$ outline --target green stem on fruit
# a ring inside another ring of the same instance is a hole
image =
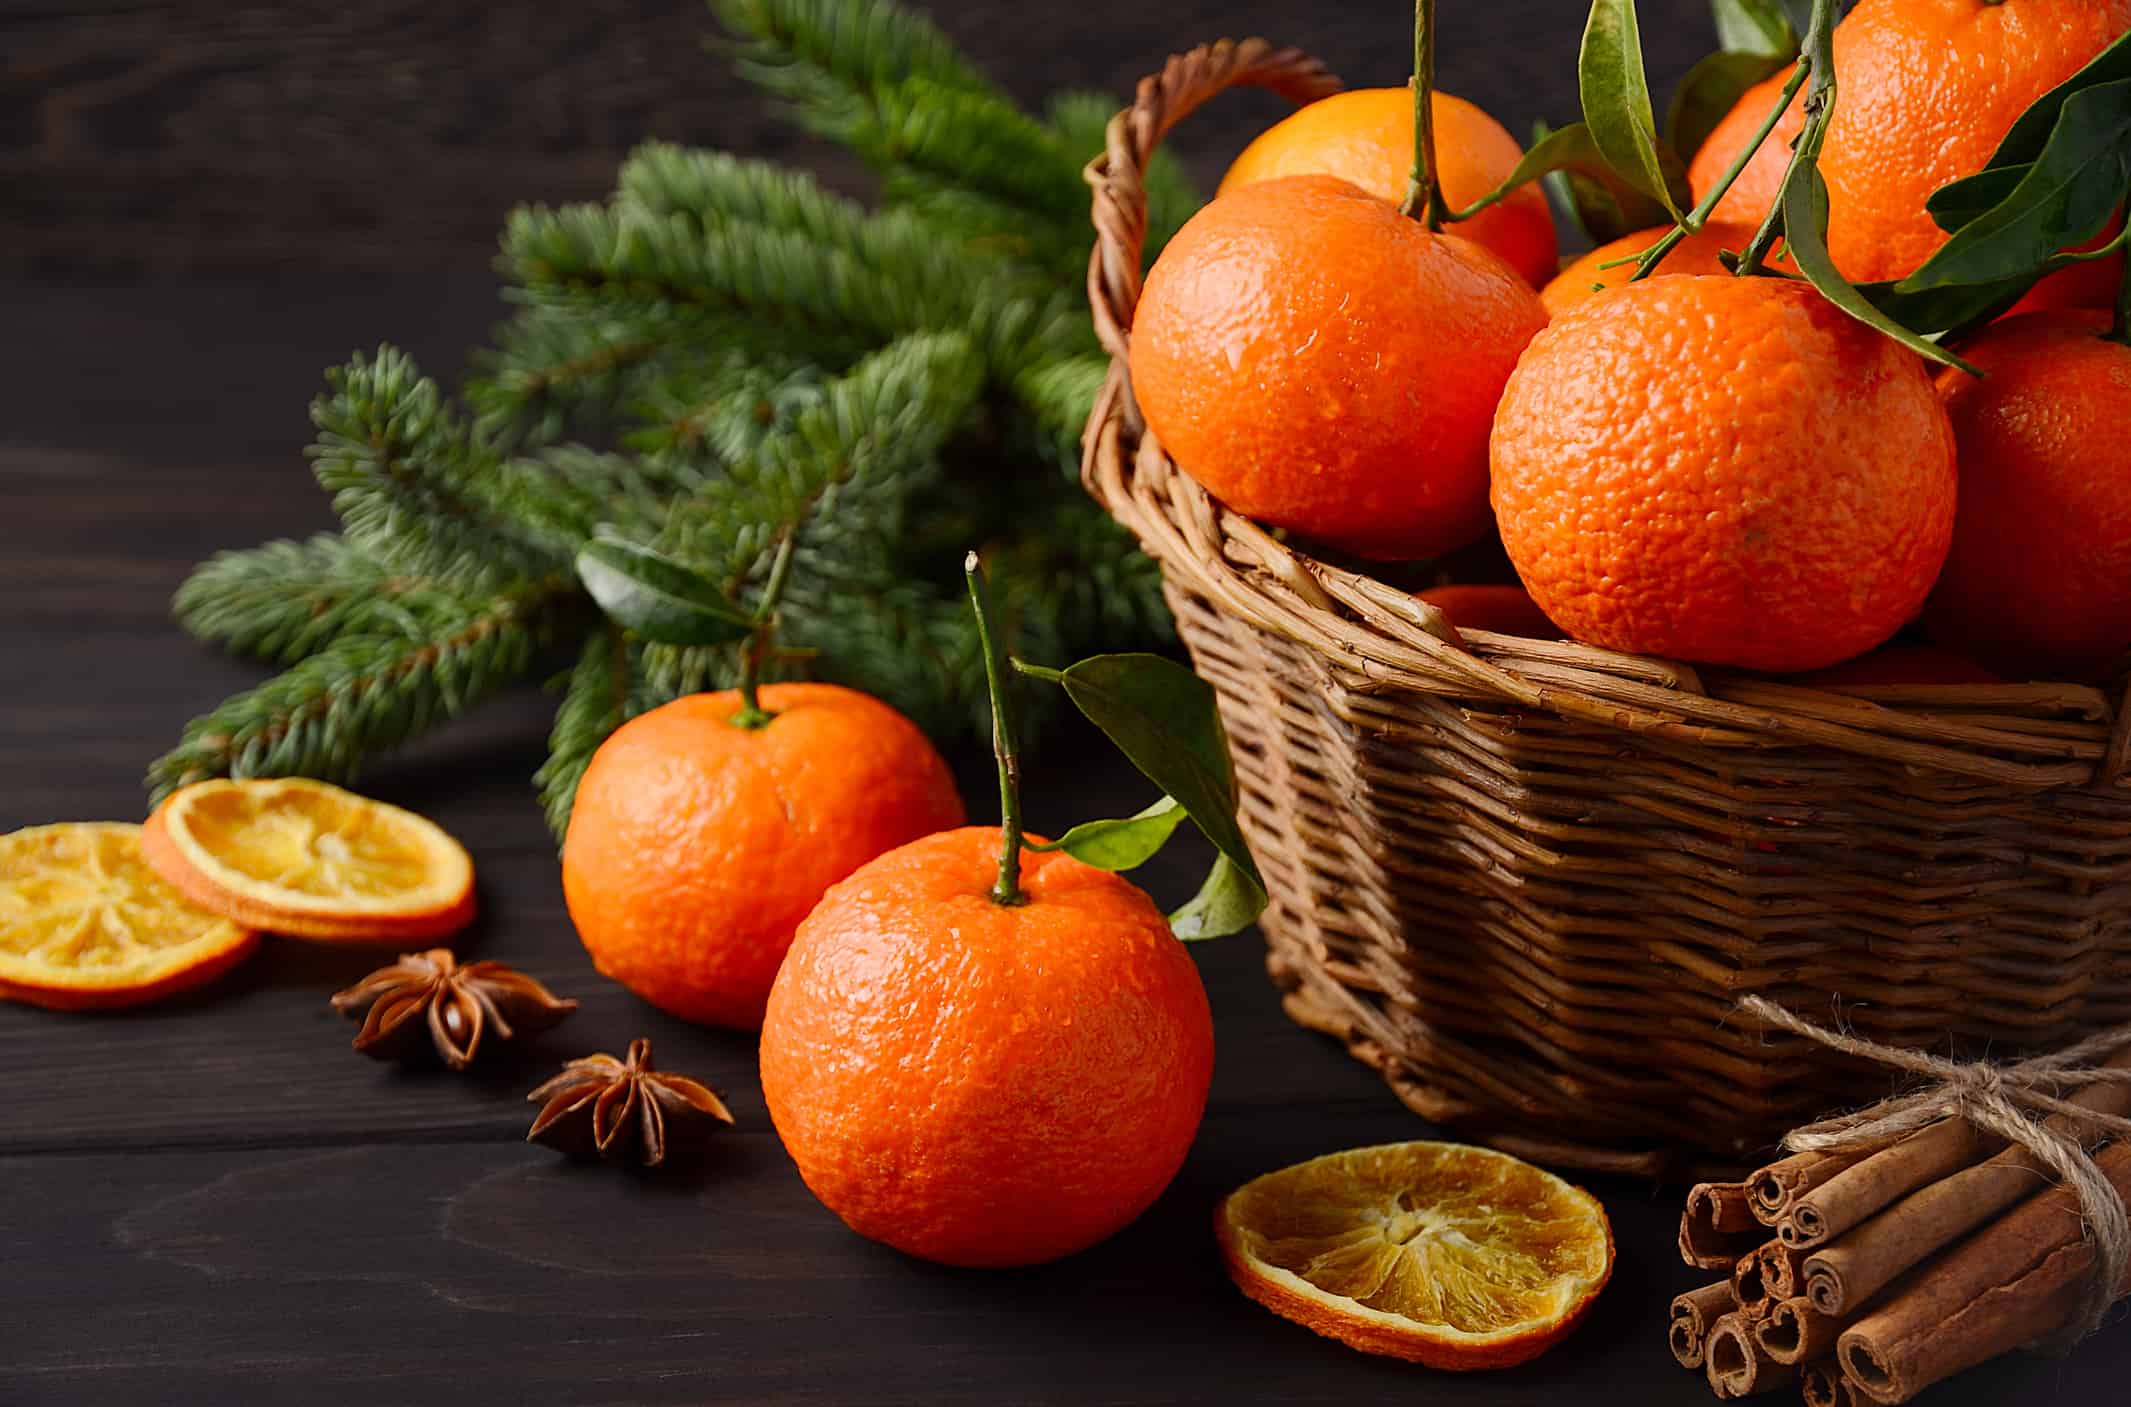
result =
[[[1023,837],[1018,747],[1007,687],[1007,666],[983,568],[977,553],[971,550],[965,558],[965,573],[981,644],[993,726],[993,743],[999,783],[1001,816],[1001,846],[997,878],[989,897],[1002,906],[1016,906],[1028,901],[1019,881]]]
[[[1703,197],[1651,247],[1640,254],[1609,262],[1605,268],[1631,262],[1637,266],[1631,282],[1648,276],[1683,239],[1704,229],[1718,205],[1774,130],[1808,77],[1809,67],[1803,61],[1795,66],[1776,103],[1751,138],[1733,158],[1719,179]]]
[[[778,608],[788,580],[793,552],[792,536],[787,532],[780,541],[760,600],[754,613],[756,624],[742,648],[740,683],[741,707],[730,720],[733,726],[751,730],[766,726],[775,716],[761,707],[759,696],[760,678],[763,660],[772,651],[776,633]]]
[[[1414,127],[1414,160],[1407,191],[1399,209],[1401,214],[1420,220],[1430,231],[1442,229],[1445,212],[1439,183],[1432,108],[1435,38],[1435,0],[1415,0],[1413,95]]]
[[[1809,26],[1801,41],[1800,71],[1812,75],[1805,99],[1803,128],[1795,142],[1782,187],[1788,188],[1791,174],[1803,166],[1816,167],[1836,105],[1837,81],[1833,59],[1833,33],[1836,23],[1834,0],[1813,0]],[[1740,257],[1735,272],[1742,277],[1758,274],[1783,225],[1785,202],[1780,198],[1773,203]]]

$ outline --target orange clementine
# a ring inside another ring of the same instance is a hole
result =
[[[1984,685],[2005,683],[2004,679],[1967,656],[1950,649],[1928,644],[1900,645],[1890,644],[1847,661],[1797,677],[1793,682],[1805,686],[1831,688],[1922,685]]]
[[[1312,102],[1260,134],[1227,170],[1216,193],[1221,195],[1248,183],[1286,176],[1318,174],[1340,177],[1393,204],[1402,200],[1409,184],[1414,152],[1414,107],[1411,87],[1349,90]],[[1511,133],[1476,104],[1437,90],[1431,94],[1438,181],[1444,201],[1453,209],[1468,205],[1502,185],[1525,154]],[[1458,233],[1494,251],[1535,288],[1553,276],[1558,258],[1557,235],[1542,187],[1533,182],[1454,228]]]
[[[1534,340],[1505,391],[1492,439],[1494,507],[1507,553],[1540,609],[1577,639],[1625,651],[1785,672],[1824,667],[1881,644],[1917,612],[1948,550],[1955,510],[1954,437],[1919,357],[1844,315],[1806,284],[1788,279],[1680,275],[1636,283],[1573,307]]]
[[[1804,126],[1803,94],[1794,98],[1774,128],[1712,212],[1712,220],[1757,227],[1780,195],[1791,154],[1791,145]],[[1688,181],[1697,202],[1707,196],[1780,99],[1791,72],[1787,69],[1749,88],[1711,132],[1689,162]],[[1848,75],[1837,65],[1843,81],[1838,97],[1849,96]]]
[[[733,722],[743,705],[737,690],[688,696],[641,715],[616,730],[596,752],[579,785],[562,852],[563,885],[569,914],[598,969],[654,1004],[688,1020],[745,1028],[759,1026],[772,981],[796,928],[828,887],[883,851],[965,819],[946,763],[911,722],[872,697],[830,684],[765,685],[759,694],[771,721],[754,729]]]
[[[1562,631],[1549,620],[1523,588],[1508,585],[1455,584],[1423,589],[1414,595],[1442,611],[1455,628],[1543,639],[1561,639]]]
[[[992,897],[1002,832],[975,827],[929,836],[878,858],[832,889],[802,926],[771,994],[760,1050],[763,1093],[776,1131],[810,1189],[857,1232],[919,1257],[964,1266],[1008,1266],[1052,1260],[1098,1242],[1133,1220],[1160,1194],[1182,1163],[1200,1120],[1212,1071],[1213,1037],[1208,1003],[1195,966],[1155,905],[1125,879],[1052,851],[1025,854],[1020,879],[1026,902],[1004,907]]]
[[[1334,1153],[1257,1178],[1226,1198],[1216,1212],[1216,1235],[1229,1271],[1239,1288],[1274,1312],[1361,1350],[1454,1370],[1502,1368],[1531,1360],[1579,1324],[1613,1271],[1614,1244],[1604,1209],[1592,1195],[1505,1153],[1424,1140]]]
[[[1600,246],[1576,259],[1540,291],[1549,314],[1555,316],[1599,291],[1628,283],[1635,274],[1635,264],[1615,262],[1641,255],[1668,233],[1672,226],[1660,226],[1627,235]],[[1719,257],[1724,251],[1743,251],[1755,232],[1753,226],[1713,223],[1683,238],[1656,266],[1650,277],[1672,274],[1718,274],[1727,272]]]
[[[1981,170],[2020,114],[2131,27],[2131,0],[1861,0],[1835,30],[1836,105],[1819,165],[1830,192],[1829,250],[1838,268],[1854,282],[1897,279],[1915,270],[1948,239],[1924,207],[1938,187]],[[1802,125],[1802,104],[1796,102],[1716,211],[1719,218],[1756,223],[1774,202],[1788,161],[1788,143]],[[1777,99],[1783,75],[1751,89],[1713,133],[1690,165],[1690,182],[1698,199],[1707,192]]]
[[[1238,512],[1365,556],[1408,559],[1448,551],[1478,537],[1487,522],[1486,439],[1496,400],[1521,350],[1546,319],[1537,295],[1497,256],[1458,235],[1435,233],[1349,182],[1326,176],[1293,176],[1240,186],[1202,208],[1167,245],[1147,279],[1132,335],[1130,366],[1134,391],[1151,430],[1183,470]]]
[[[1941,376],[1939,384],[1958,442],[1961,494],[1952,551],[1925,613],[1933,636],[2015,679],[2086,679],[2104,675],[2131,649],[2131,445],[2123,432],[2131,418],[2131,349],[2105,338],[2106,316],[2059,310],[1994,323],[1963,350],[1985,377]]]

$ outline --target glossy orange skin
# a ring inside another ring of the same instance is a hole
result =
[[[2131,349],[2104,339],[2105,315],[2062,310],[2000,321],[1961,349],[1986,375],[1981,381],[1952,371],[1938,380],[1960,450],[1961,499],[1952,552],[1924,614],[1932,636],[2016,680],[2088,680],[2108,674],[2131,646],[2131,439]]]
[[[1682,276],[1639,282],[1572,308],[1534,341],[1505,391],[1492,442],[1494,508],[1507,552],[1540,609],[1577,639],[1623,651],[1782,672],[1822,668],[1880,645],[1918,611],[1948,551],[1955,510],[1954,435],[1919,358],[1845,316],[1808,286],[1788,279]]]
[[[1487,429],[1504,381],[1546,314],[1536,294],[1496,255],[1456,235],[1434,233],[1348,182],[1325,176],[1297,176],[1244,185],[1207,204],[1168,244],[1147,279],[1133,329],[1130,362],[1134,393],[1152,431],[1181,468],[1232,508],[1253,518],[1373,559],[1419,558],[1461,547],[1486,529]]]
[[[666,1011],[693,1021],[749,1029],[759,1026],[772,982],[798,925],[830,886],[879,854],[920,836],[960,825],[966,817],[947,765],[914,725],[879,700],[831,684],[764,685],[761,703],[776,716],[759,730],[730,723],[741,704],[736,690],[687,696],[641,715],[616,730],[598,750],[580,783],[561,858],[569,916],[599,970]]]
[[[1260,134],[1226,172],[1216,194],[1224,194],[1247,183],[1291,175],[1320,174],[1340,177],[1395,205],[1404,198],[1412,171],[1414,106],[1410,87],[1348,90],[1311,103]],[[1525,153],[1511,133],[1481,108],[1466,100],[1437,90],[1431,102],[1440,189],[1452,209],[1469,205],[1500,186],[1512,173]],[[1497,204],[1456,225],[1456,232],[1494,251],[1536,289],[1553,275],[1558,261],[1557,235],[1544,191],[1535,183],[1523,186]]]
[[[1524,588],[1506,585],[1455,584],[1423,589],[1414,596],[1440,609],[1455,628],[1541,639],[1561,639],[1564,633],[1546,617]]]
[[[880,857],[831,890],[801,928],[771,996],[761,1044],[762,1089],[775,1128],[811,1191],[859,1233],[924,1259],[974,1267],[1044,1262],[1091,1246],[1127,1225],[1151,1204],[1180,1168],[1201,1119],[1212,1070],[1214,1033],[1196,966],[1150,899],[1127,881],[1056,852],[1024,855],[1025,904],[1005,908],[992,900],[1001,832],[974,827],[931,836]]]
[[[1552,317],[1600,292],[1629,282],[1636,271],[1632,262],[1607,269],[1600,266],[1642,254],[1658,242],[1672,227],[1662,226],[1630,234],[1602,245],[1575,260],[1541,290],[1541,299]],[[1727,272],[1718,257],[1724,250],[1742,251],[1755,233],[1753,225],[1710,224],[1697,233],[1685,235],[1654,269],[1650,277],[1678,274],[1719,274]]]
[[[1924,208],[1936,188],[1982,169],[2021,113],[2131,27],[2131,0],[1861,0],[1834,32],[1837,103],[1820,162],[1830,193],[1829,250],[1838,268],[1854,282],[1897,279],[1915,270],[1948,239]],[[1723,219],[1756,222],[1775,199],[1788,158],[1788,142],[1803,124],[1802,103],[1794,103],[1777,133],[1762,147],[1716,213]],[[1690,164],[1690,183],[1700,199],[1776,99],[1782,74],[1749,91]]]

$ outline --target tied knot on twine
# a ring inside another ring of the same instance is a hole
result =
[[[1741,1012],[1845,1055],[1917,1076],[1928,1083],[1862,1109],[1805,1125],[1785,1136],[1784,1147],[1795,1152],[1853,1149],[1890,1144],[1947,1117],[1958,1117],[2028,1152],[2076,1195],[2094,1260],[2076,1317],[2048,1346],[2062,1352],[2098,1329],[2131,1262],[2131,1213],[2088,1152],[2088,1143],[2131,1136],[2131,1118],[2114,1117],[2072,1102],[2064,1096],[2098,1084],[2131,1082],[2131,1069],[2097,1068],[2095,1063],[2131,1045],[2131,1026],[2114,1029],[2053,1052],[2011,1063],[1957,1061],[1923,1051],[1894,1047],[1814,1024],[1759,996],[1742,999]]]

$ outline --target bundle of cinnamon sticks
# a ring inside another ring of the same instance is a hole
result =
[[[1792,1388],[1812,1407],[1885,1407],[1906,1402],[1933,1383],[1993,1357],[2052,1337],[2076,1319],[2091,1288],[2097,1259],[2074,1191],[2057,1184],[2034,1154],[1953,1115],[1875,1149],[1795,1153],[1736,1183],[1703,1183],[1691,1189],[1680,1229],[1680,1251],[1689,1265],[1726,1276],[1672,1302],[1671,1349],[1683,1367],[1704,1370],[1719,1399]],[[2120,1118],[2131,1113],[2131,1083],[2091,1084],[2068,1101],[2083,1111]],[[2131,1203],[2131,1139],[2118,1138],[2092,1155],[2119,1198]],[[2060,1114],[2045,1122],[2077,1137],[2084,1128],[2075,1114]],[[2113,1292],[2131,1296],[2131,1274]]]

